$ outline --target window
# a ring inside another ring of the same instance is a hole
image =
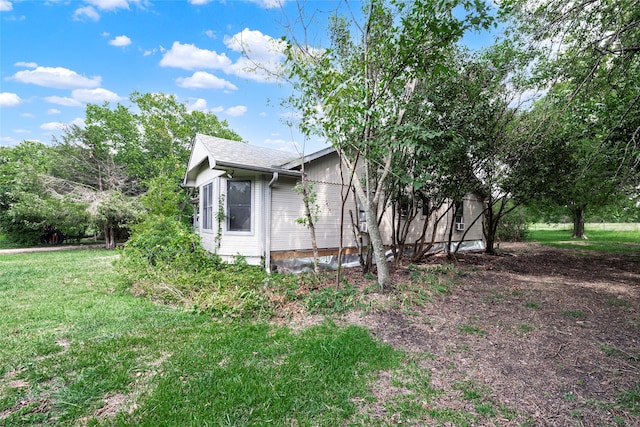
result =
[[[455,221],[456,230],[459,231],[463,231],[464,229],[464,205],[462,201],[460,201],[456,203],[455,210]]]
[[[202,187],[202,193],[201,197],[202,203],[202,221],[201,223],[204,230],[213,230],[213,186],[211,183]]]
[[[251,232],[252,193],[250,180],[229,180],[227,183],[227,231]]]
[[[430,200],[427,198],[423,198],[420,203],[421,207],[421,213],[422,217],[428,217],[430,213]]]

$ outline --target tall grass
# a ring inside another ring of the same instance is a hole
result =
[[[153,426],[252,425],[339,425],[356,413],[355,401],[368,398],[368,380],[379,370],[397,367],[400,356],[390,348],[373,340],[365,329],[354,327],[339,327],[330,322],[296,333],[287,328],[251,321],[221,321],[211,315],[162,306],[118,291],[118,278],[111,264],[119,256],[113,252],[85,250],[0,256],[0,424],[8,426],[144,425]]]

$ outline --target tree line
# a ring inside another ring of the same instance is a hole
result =
[[[67,128],[60,139],[50,145],[27,140],[15,147],[0,147],[0,229],[8,239],[25,244],[34,244],[47,229],[55,228],[71,239],[94,235],[104,237],[106,248],[114,248],[118,238],[126,238],[130,225],[138,221],[145,210],[138,200],[152,186],[166,189],[164,197],[180,196],[175,200],[184,221],[189,222],[193,213],[188,194],[180,189],[193,136],[197,131],[232,140],[241,140],[240,136],[214,114],[187,110],[186,105],[177,101],[175,96],[162,94],[142,94],[135,92],[130,95],[131,107],[88,104],[86,110],[85,126],[73,125]]]

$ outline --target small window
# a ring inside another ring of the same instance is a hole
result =
[[[459,231],[463,231],[464,229],[464,205],[462,201],[460,201],[456,203],[455,210],[455,220],[456,230]]]
[[[202,228],[205,230],[213,230],[213,186],[211,183],[202,187]]]
[[[250,232],[251,230],[252,193],[250,180],[228,180],[227,185],[227,231]]]
[[[430,200],[426,198],[425,198],[420,201],[421,208],[421,216],[424,217],[428,217],[430,213]]]

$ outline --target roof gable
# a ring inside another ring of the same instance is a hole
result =
[[[184,186],[194,186],[200,165],[207,161],[209,169],[241,169],[260,172],[272,173],[276,172],[293,176],[300,176],[301,172],[297,169],[303,161],[299,154],[268,148],[260,147],[241,142],[200,134],[195,134],[184,180]],[[335,151],[333,148],[326,148],[315,153],[305,156],[304,162],[310,162]]]

